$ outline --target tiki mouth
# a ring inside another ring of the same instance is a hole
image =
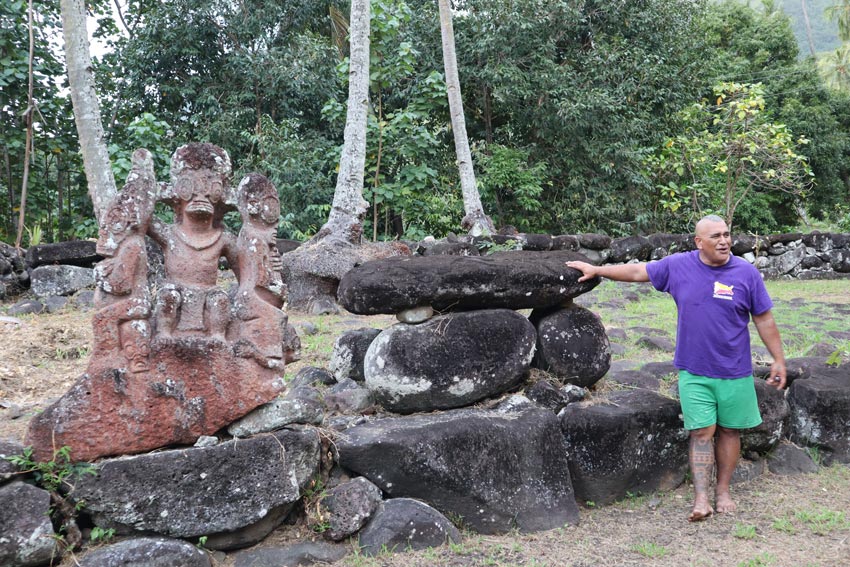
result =
[[[213,205],[208,201],[190,201],[186,207],[186,212],[198,214],[203,214],[212,215],[214,211]]]

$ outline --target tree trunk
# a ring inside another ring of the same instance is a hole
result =
[[[806,33],[811,55],[816,58],[816,53],[813,41],[811,28],[807,8],[806,0],[801,0],[801,5],[804,21]]]
[[[448,0],[438,0],[446,82],[451,121],[455,145],[465,212],[462,227],[474,236],[495,232],[491,219],[485,215],[477,188],[465,123],[457,65],[454,35],[450,8]]]
[[[86,28],[86,14],[83,0],[60,0],[64,41],[64,48],[74,114],[88,186],[88,191],[93,204],[95,215],[99,218],[117,191],[110,163],[101,120],[99,103],[95,92],[92,65]]]
[[[26,115],[26,130],[23,172],[18,224],[15,243],[15,248],[20,250],[24,231],[26,206],[29,173],[33,144],[33,117],[34,113],[33,98],[33,68],[34,46],[33,23],[33,1],[29,0],[28,7],[28,26],[29,42],[28,65],[28,91]]]
[[[363,197],[367,123],[369,103],[370,58],[370,0],[352,0],[349,22],[350,38],[349,93],[343,147],[332,207],[328,221],[312,240],[316,241],[328,238],[342,240],[360,245],[362,237],[362,218],[370,205]]]

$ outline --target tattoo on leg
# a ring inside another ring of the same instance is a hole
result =
[[[693,477],[694,487],[697,492],[703,492],[707,491],[710,483],[714,465],[714,450],[712,440],[691,439],[691,470]]]

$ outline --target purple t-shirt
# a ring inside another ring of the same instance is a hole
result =
[[[658,290],[671,293],[678,307],[677,341],[674,362],[675,366],[696,375],[727,379],[744,377],[752,374],[750,338],[748,326],[751,314],[759,315],[771,309],[773,305],[760,274],[756,268],[741,258],[732,256],[723,267],[711,267],[700,261],[698,250],[672,255],[646,265],[651,284]]]

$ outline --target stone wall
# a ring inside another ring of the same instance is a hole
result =
[[[427,255],[435,253],[468,253],[469,249],[486,250],[493,247],[512,247],[535,251],[556,250],[578,251],[597,264],[609,264],[657,260],[673,253],[695,249],[692,234],[660,234],[614,238],[605,235],[589,233],[585,234],[552,236],[539,234],[496,235],[491,238],[469,240],[465,237],[450,237],[443,241],[423,241],[413,248],[420,254]],[[766,278],[826,279],[850,277],[850,234],[813,232],[808,234],[792,233],[765,236],[737,235],[733,237],[733,253],[754,264]]]

